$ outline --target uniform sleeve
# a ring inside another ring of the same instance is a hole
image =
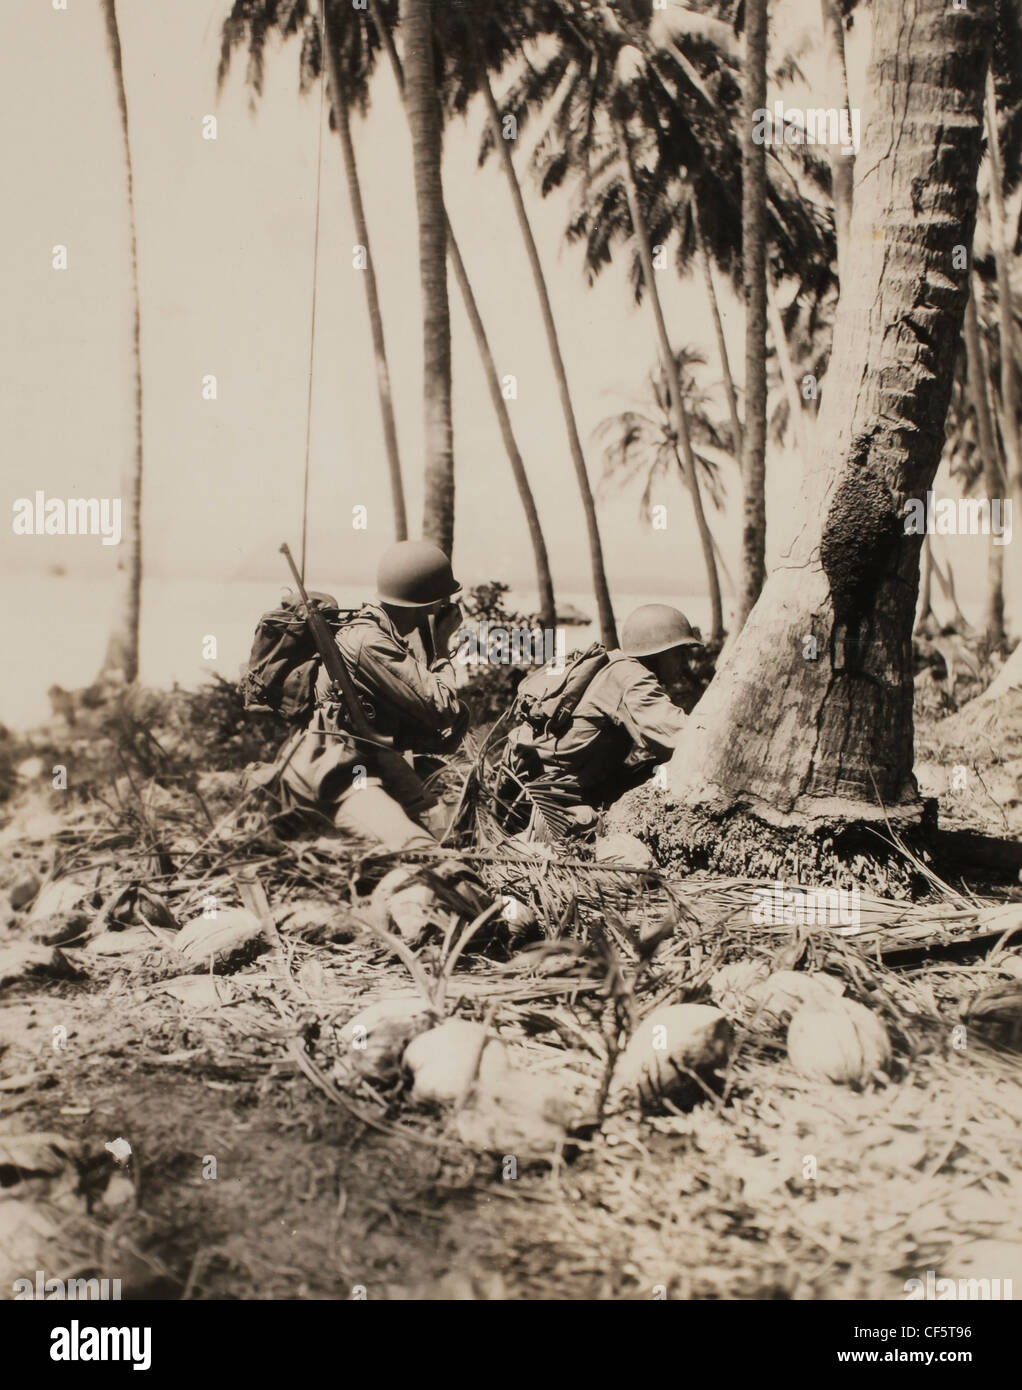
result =
[[[358,685],[367,692],[369,699],[387,709],[394,719],[402,742],[420,752],[442,750],[457,743],[468,724],[469,710],[458,697],[454,669],[450,662],[439,661],[428,667],[381,633],[362,642],[356,658],[357,664],[353,675]],[[354,654],[344,651],[349,658]]]
[[[641,668],[642,675],[629,671],[621,682],[619,703],[610,713],[628,732],[637,746],[664,760],[680,742],[687,723],[687,717],[682,709],[675,706],[652,674]]]

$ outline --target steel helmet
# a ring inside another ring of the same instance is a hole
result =
[[[652,656],[680,646],[702,646],[685,615],[673,607],[663,604],[649,604],[641,606],[632,612],[623,625],[621,649],[626,655],[637,657]]]
[[[405,540],[395,543],[385,551],[379,563],[377,573],[377,591],[381,601],[395,606],[410,607],[427,607],[442,601],[459,592],[461,587],[454,578],[448,557],[436,546],[426,541]]]

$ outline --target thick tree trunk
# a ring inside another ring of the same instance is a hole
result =
[[[337,55],[337,48],[326,0],[320,0],[331,101],[341,146],[351,209],[359,244],[365,249],[366,262],[363,277],[376,370],[377,388],[387,458],[396,540],[405,540],[408,535],[407,518],[389,367],[377,284],[355,153],[351,135],[347,95]]]
[[[623,171],[631,220],[642,266],[647,295],[654,319],[662,368],[668,385],[671,419],[681,450],[683,480],[690,494],[706,572],[711,604],[711,626],[710,641],[715,644],[723,639],[723,622],[722,601],[713,540],[705,515],[676,356],[669,340],[655,276],[649,237],[638,194],[627,131],[622,122],[616,122],[618,149]]]
[[[441,179],[442,121],[433,56],[431,0],[400,0],[400,23],[404,39],[405,103],[411,133],[419,235],[419,257],[423,318],[425,477],[423,536],[451,555],[454,537],[454,470],[452,414],[451,347],[446,258],[446,222]]]
[[[530,263],[554,371],[571,454],[586,521],[594,588],[603,643],[609,647],[617,647],[616,626],[605,572],[603,554],[594,499],[579,435],[557,331],[542,266],[507,142],[503,137],[499,109],[484,68],[481,75],[483,93],[486,100],[496,146],[506,175],[519,227]]]
[[[974,286],[966,309],[964,334],[966,350],[968,389],[971,403],[977,419],[977,432],[982,465],[982,484],[988,498],[998,495],[1000,487],[1000,472],[996,450],[994,429],[986,386],[986,365],[981,343]],[[988,556],[985,628],[987,640],[992,649],[1003,650],[1005,641],[1003,579],[1003,547],[994,544],[995,537],[991,534],[988,538]]]
[[[976,178],[981,148],[983,85],[992,25],[990,0],[956,11],[943,0],[909,0],[908,5],[874,5],[872,90],[876,99],[864,145],[852,222],[853,259],[840,302],[820,430],[820,459],[807,479],[803,525],[790,553],[768,582],[754,614],[726,654],[671,763],[671,800],[682,814],[718,815],[739,810],[776,825],[832,825],[880,817],[880,804],[899,818],[918,817],[921,807],[913,771],[911,636],[922,535],[906,533],[905,499],[923,499],[940,461],[954,359],[969,290],[967,270],[955,270],[957,246],[971,247],[976,208]]]
[[[1001,433],[1005,451],[1009,490],[1016,514],[1022,515],[1022,432],[1019,425],[1019,402],[1013,296],[1010,277],[1010,262],[1005,239],[1005,211],[1003,197],[1003,173],[997,128],[996,96],[992,72],[988,72],[986,83],[986,114],[987,148],[990,161],[990,186],[989,219],[996,266],[1001,347]]]
[[[854,178],[854,155],[838,142],[830,146],[830,154],[839,282],[844,286],[853,200]],[[839,109],[849,110],[849,102],[844,41],[844,29],[837,0],[820,0],[823,35],[823,50],[827,76],[828,92],[838,97]]]
[[[766,237],[765,214],[766,184],[765,146],[752,138],[759,124],[754,113],[766,107],[767,0],[747,0],[745,11],[745,44],[743,85],[742,170],[743,175],[742,212],[743,282],[746,312],[744,441],[742,465],[743,482],[742,581],[734,630],[739,633],[757,601],[764,583],[766,534],[765,478],[767,415],[766,352]]]
[[[113,72],[123,140],[130,239],[130,252],[134,418],[134,447],[131,457],[125,461],[120,489],[123,517],[122,549],[118,560],[117,583],[118,592],[112,630],[100,672],[101,676],[119,672],[129,684],[137,678],[139,662],[139,640],[142,564],[141,512],[143,476],[142,379],[140,345],[140,301],[133,189],[133,175],[126,94],[115,0],[101,0]]]
[[[710,260],[703,237],[697,208],[693,201],[692,210],[696,244],[696,252],[703,276],[711,312],[734,443],[736,461],[740,463],[743,451],[743,429],[737,403],[737,395],[730,366],[729,357]]]

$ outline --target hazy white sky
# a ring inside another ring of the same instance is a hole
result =
[[[229,0],[122,0],[118,3],[131,125],[142,300],[145,454],[144,545],[149,576],[187,570],[224,579],[278,574],[280,540],[298,541],[306,421],[318,94],[298,98],[296,42],[269,58],[264,95],[253,115],[240,61],[220,99],[214,90],[219,33]],[[53,11],[49,0],[5,0],[0,10],[0,117],[6,137],[2,278],[5,330],[0,348],[6,505],[41,488],[50,496],[113,496],[132,442],[127,233],[118,117],[98,0],[68,0],[68,11]],[[313,393],[310,578],[337,580],[365,574],[391,536],[389,501],[363,287],[351,260],[354,238],[336,137],[325,132],[317,334]],[[504,182],[495,165],[476,169],[481,112],[446,134],[445,193],[501,372],[519,378],[513,419],[545,527],[556,579],[568,589],[587,586],[589,571],[584,524],[532,284]],[[355,138],[382,299],[412,529],[421,514],[421,343],[416,232],[409,135],[389,74],[380,71],[368,120],[355,119]],[[528,184],[529,206],[548,276],[592,478],[603,468],[593,430],[603,417],[639,400],[656,345],[647,310],[632,303],[621,262],[586,289],[580,249],[565,247],[566,195],[541,202]],[[466,320],[452,281],[457,493],[455,564],[466,583],[499,576],[532,586],[531,550]],[[600,519],[612,588],[683,593],[705,588],[685,495],[673,480],[658,497],[670,506],[667,532],[650,532],[637,520],[637,492],[600,500]],[[16,538],[0,525],[0,562],[7,571],[55,563],[94,574],[112,569],[115,553],[92,538]],[[673,339],[705,348],[717,378],[708,314],[699,282],[680,283],[672,268],[659,282]],[[771,551],[790,517],[799,466],[790,458],[771,459]],[[733,574],[737,571],[740,500],[737,470],[728,471],[728,514],[710,519]],[[725,290],[722,301],[734,367],[741,378],[743,314]],[[351,507],[369,507],[369,531],[351,530]],[[69,270],[50,268],[55,243],[69,247]],[[214,372],[220,397],[204,402],[200,382]],[[217,140],[201,139],[202,117],[218,118]]]

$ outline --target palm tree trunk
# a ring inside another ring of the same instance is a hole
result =
[[[986,83],[986,113],[987,149],[990,161],[990,215],[991,237],[996,264],[1001,348],[1001,398],[1002,402],[1001,431],[1005,452],[1009,487],[1017,514],[1022,515],[1022,435],[1019,424],[1019,402],[1013,296],[1010,279],[1010,263],[1004,235],[1005,215],[1003,196],[1003,174],[997,126],[996,96],[992,71],[988,71]]]
[[[328,6],[325,0],[321,0],[321,13],[332,108],[341,145],[350,205],[359,244],[365,248],[366,262],[363,277],[376,369],[377,387],[388,467],[396,540],[404,540],[408,537],[407,517],[389,368],[378,290],[350,125],[349,108]]]
[[[757,601],[765,579],[766,508],[765,503],[765,480],[767,409],[766,356],[766,182],[765,145],[755,143],[753,135],[757,127],[755,112],[766,107],[767,0],[747,0],[745,15],[745,61],[743,74],[742,207],[743,283],[746,311],[745,371],[745,414],[743,460],[743,576],[734,631],[740,631]]]
[[[831,366],[818,434],[821,446],[803,490],[803,523],[789,553],[771,576],[748,624],[725,652],[670,764],[670,800],[678,821],[671,834],[711,817],[744,814],[773,825],[835,827],[852,822],[915,822],[923,811],[913,771],[911,635],[923,536],[906,531],[904,499],[925,497],[940,463],[955,360],[968,293],[967,274],[950,277],[950,248],[971,245],[976,213],[976,178],[982,145],[983,87],[993,27],[992,0],[974,0],[967,10],[951,9],[944,0],[913,0],[911,24],[897,4],[872,7],[874,108],[863,145],[852,220],[854,255],[838,307]],[[806,637],[812,635],[815,659],[806,658]]]
[[[503,165],[520,230],[530,263],[555,375],[562,412],[567,430],[569,446],[586,520],[594,589],[603,644],[609,647],[617,647],[616,626],[605,572],[603,554],[594,499],[579,435],[550,299],[541,263],[508,145],[502,135],[500,115],[487,72],[483,68],[481,74],[482,88],[487,104],[495,141]]]
[[[917,604],[914,631],[915,636],[924,633],[932,616],[932,554],[929,536],[925,536],[921,556],[920,594]]]
[[[627,130],[622,121],[615,120],[618,150],[623,170],[631,221],[639,252],[648,299],[654,316],[662,368],[668,385],[672,422],[681,448],[682,476],[690,494],[706,570],[711,602],[711,643],[719,643],[723,637],[723,617],[721,593],[712,536],[705,516],[676,357],[669,340],[656,281],[648,233],[639,200]]]
[[[992,498],[999,493],[1000,479],[993,424],[986,387],[986,365],[981,343],[974,285],[966,310],[964,335],[966,349],[968,390],[977,421],[977,430],[982,466],[983,485],[988,497]],[[1003,547],[993,544],[996,538],[991,534],[988,538],[987,587],[985,626],[987,640],[992,650],[1003,651],[1005,641],[1003,579]]]
[[[843,288],[845,283],[854,187],[854,155],[838,143],[831,146],[830,155],[839,282]],[[843,25],[837,0],[820,0],[823,32],[823,46],[827,75],[828,91],[838,97],[841,109],[848,110],[850,115]]]
[[[446,264],[446,221],[441,178],[442,122],[433,57],[431,0],[400,0],[400,25],[405,38],[406,109],[411,132],[419,235],[419,260],[423,310],[425,482],[423,536],[451,555],[454,537],[454,477],[450,324]]]
[[[448,249],[452,266],[475,337],[478,351],[506,451],[524,511],[534,555],[539,595],[541,625],[552,629],[557,621],[553,585],[546,545],[535,501],[514,433],[512,423],[473,290],[457,243],[448,222]]]
[[[474,335],[485,377],[512,472],[525,514],[536,566],[541,625],[552,629],[556,623],[555,597],[546,544],[534,498],[513,428],[473,289],[448,216],[446,220],[447,246],[453,270]],[[404,99],[404,75],[390,29],[371,11],[371,16],[378,35],[387,50],[398,91]]]
[[[738,410],[737,395],[731,371],[729,358],[710,261],[703,236],[697,207],[693,199],[692,211],[697,257],[702,271],[713,322],[736,454],[736,458],[740,461],[743,453],[743,428]]]
[[[946,574],[934,553],[931,539],[930,544],[930,562],[932,573],[936,579],[943,595],[950,605],[957,628],[962,633],[969,633],[972,629],[972,625],[962,610],[957,599],[953,568],[949,558],[946,565]]]
[[[115,0],[101,0],[119,110],[125,163],[130,242],[134,416],[134,448],[132,457],[126,462],[120,491],[125,518],[126,546],[118,561],[118,594],[113,625],[100,674],[119,672],[128,684],[138,676],[142,556],[141,517],[143,473],[142,380],[140,346],[140,301],[133,189],[133,175],[125,84]]]
[[[767,300],[769,324],[774,341],[784,389],[787,399],[792,430],[804,467],[808,467],[810,456],[809,440],[802,400],[795,377],[787,337],[776,298],[776,293],[768,275],[767,280]]]

